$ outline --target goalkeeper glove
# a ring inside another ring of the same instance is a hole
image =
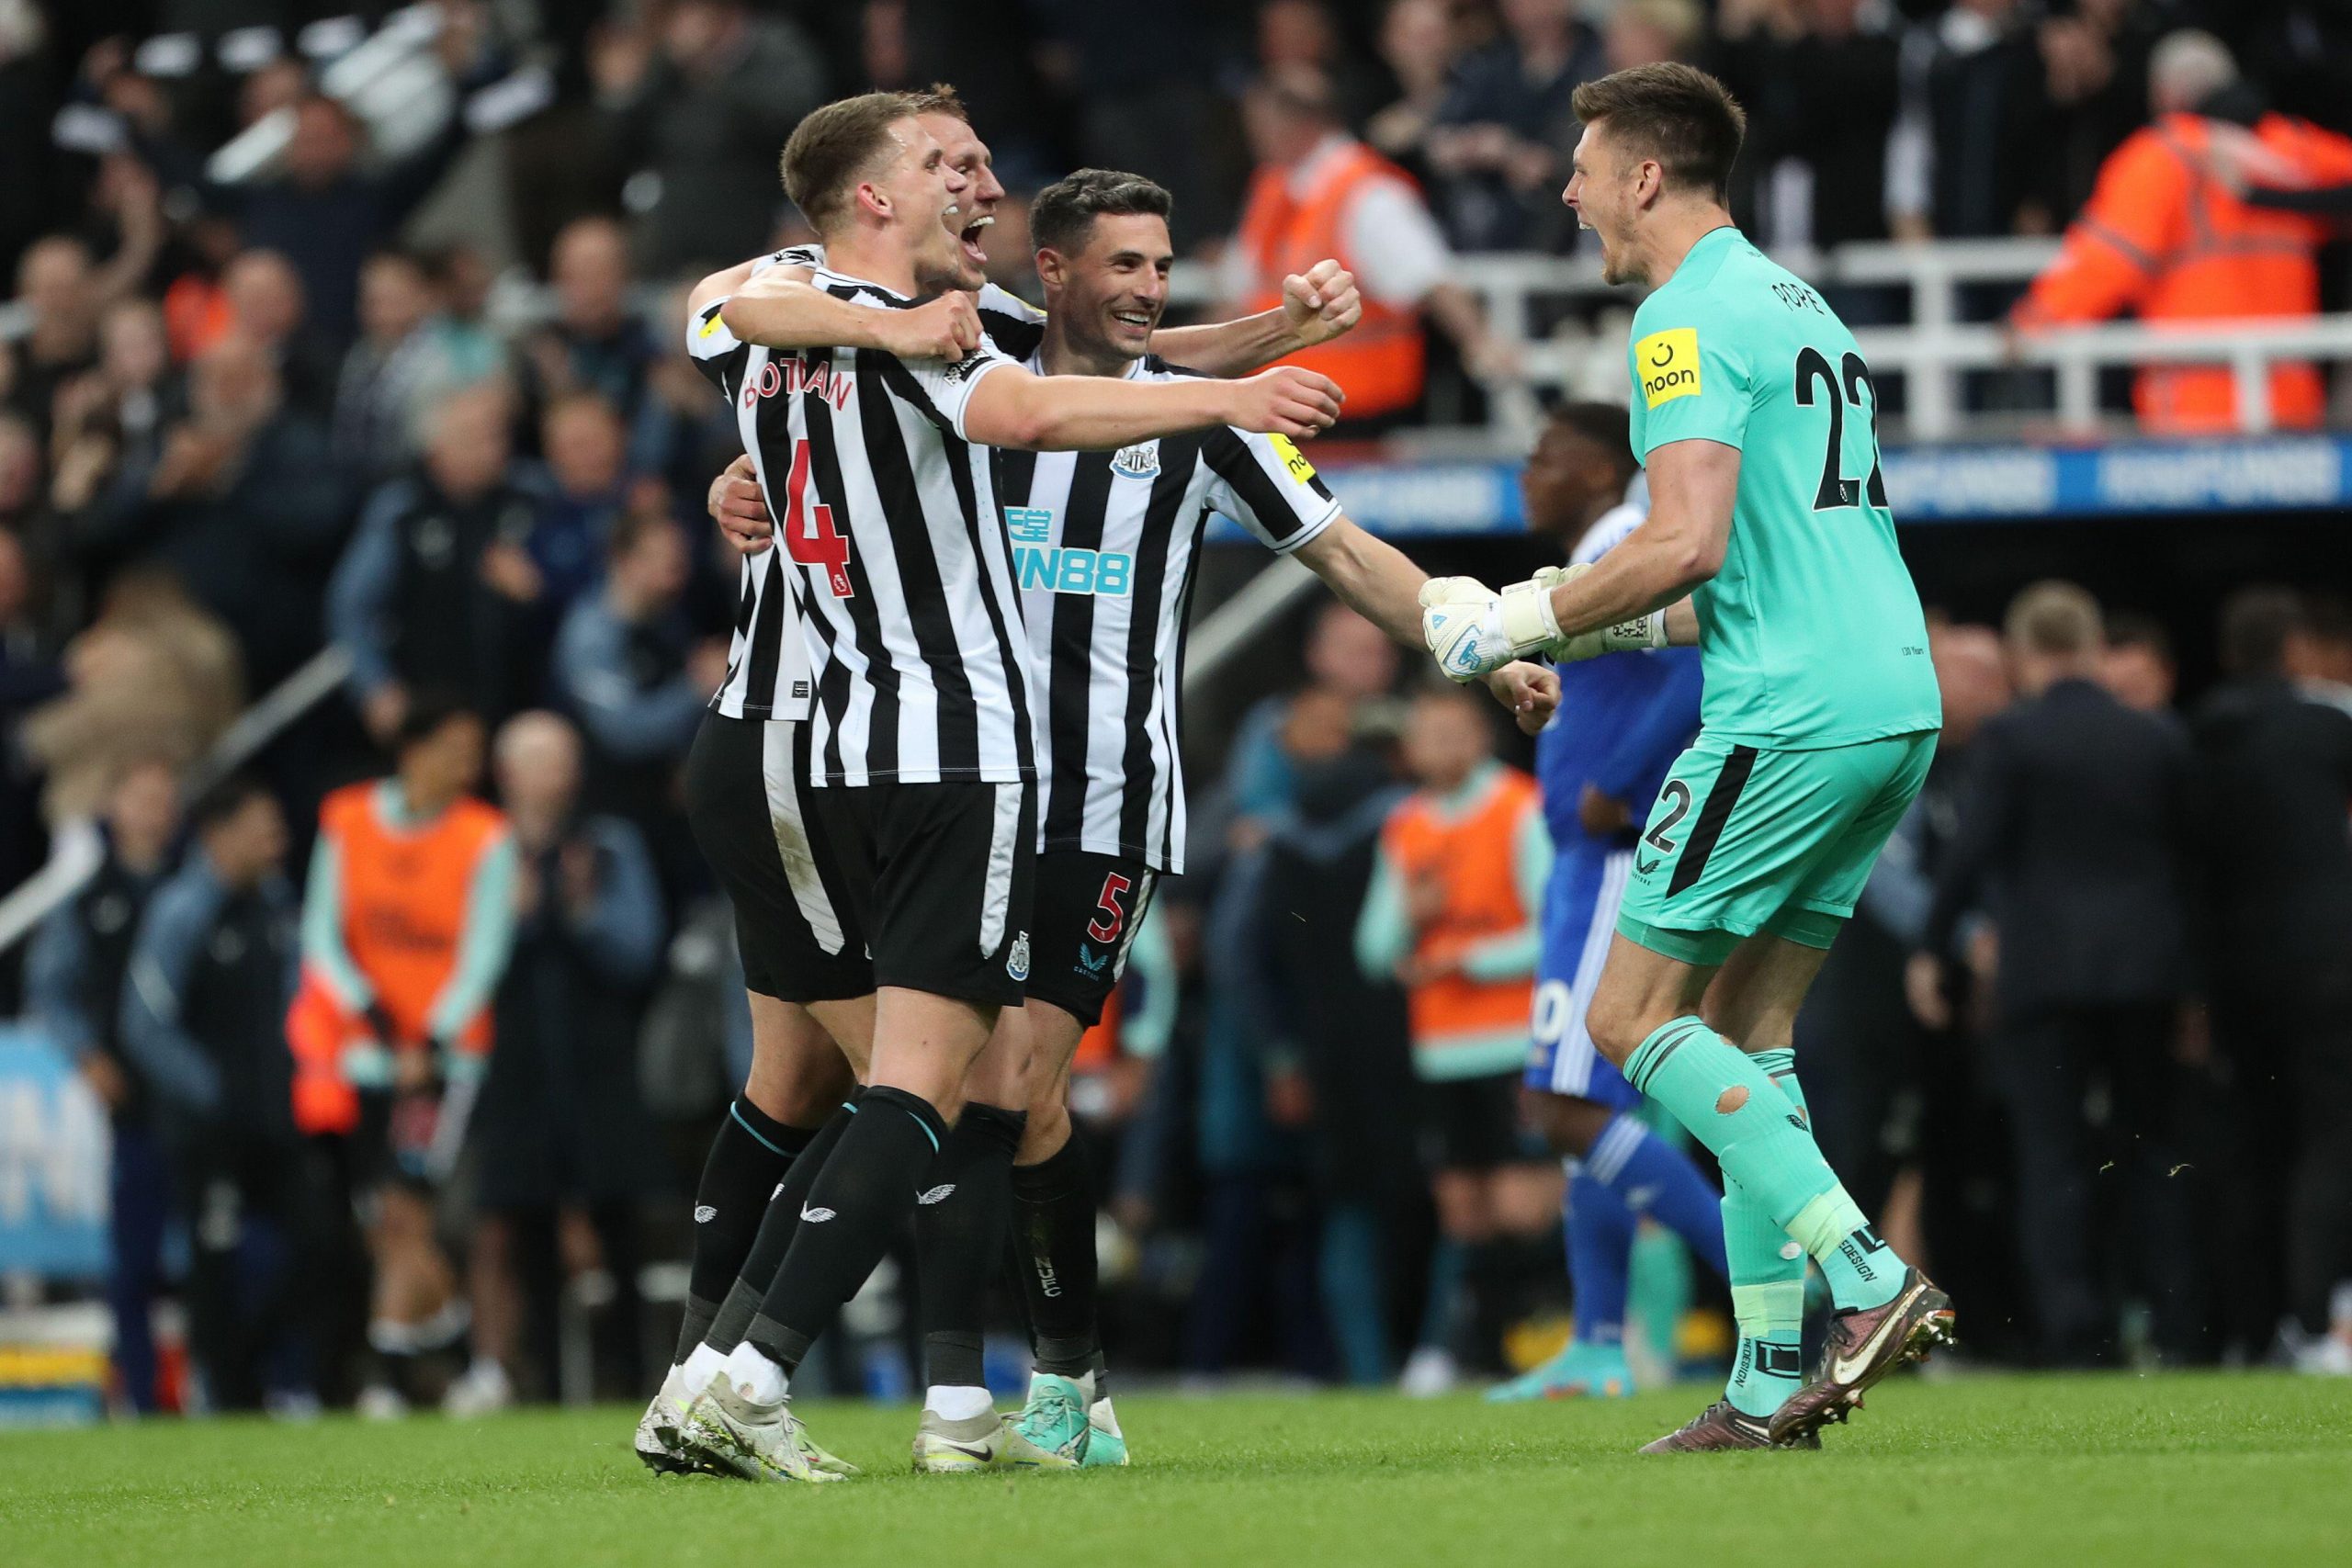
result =
[[[1610,652],[1667,648],[1666,611],[1660,610],[1575,636],[1556,637],[1544,650],[1554,663],[1577,662]],[[1592,569],[1582,563],[1563,568],[1546,567],[1539,570],[1527,584],[1511,585],[1505,593],[1532,587],[1542,590],[1548,612],[1550,590]]]

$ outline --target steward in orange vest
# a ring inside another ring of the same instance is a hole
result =
[[[1251,315],[1283,306],[1282,280],[1330,256],[1352,270],[1357,264],[1348,239],[1346,219],[1351,203],[1374,180],[1394,180],[1417,190],[1408,174],[1360,141],[1335,141],[1300,167],[1263,165],[1253,175],[1236,242],[1250,264],[1251,285],[1241,304]],[[1426,373],[1426,349],[1419,310],[1383,302],[1365,291],[1359,325],[1343,337],[1286,356],[1284,362],[1321,373],[1339,382],[1348,396],[1343,416],[1353,420],[1411,409],[1420,400]],[[1304,191],[1293,188],[1303,178]]]
[[[298,1125],[306,1133],[348,1133],[358,1123],[358,1090],[391,1089],[400,1078],[396,1053],[431,1053],[431,1075],[448,1080],[479,1077],[492,1041],[490,1006],[514,937],[516,858],[506,820],[496,809],[467,795],[481,768],[481,723],[471,714],[456,713],[421,735],[404,728],[399,774],[336,790],[322,805],[302,912],[302,979],[287,1023],[296,1061],[295,1106]]]
[[[1424,787],[1397,806],[1383,829],[1377,863],[1357,929],[1358,962],[1369,978],[1396,978],[1406,986],[1416,1071],[1426,1081],[1517,1074],[1524,1063],[1539,940],[1538,919],[1552,853],[1535,781],[1519,770],[1487,759],[1476,761],[1452,788]]]
[[[2330,229],[2312,217],[2249,203],[2214,171],[2215,118],[2176,111],[2132,135],[2108,157],[2088,203],[2066,233],[2064,249],[2014,310],[2011,321],[2022,331],[2110,318],[2130,309],[2147,322],[2310,317],[2318,310],[2317,251]],[[2174,434],[2226,432],[2243,426],[2233,371],[2223,367],[2150,365],[2139,372],[2134,385],[2134,408],[2149,431]],[[2302,169],[2312,185],[2352,179],[2352,141],[2288,116],[2264,113],[2252,123],[2252,136],[2282,165]],[[2324,415],[2324,389],[2316,368],[2308,363],[2274,363],[2268,378],[2272,422],[2282,429],[2316,426]]]

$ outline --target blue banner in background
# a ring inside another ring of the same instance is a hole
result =
[[[2352,435],[2318,434],[2187,441],[2134,441],[2084,447],[2007,446],[1888,448],[1883,457],[1885,483],[1899,523],[1927,524],[2312,510],[2352,506]],[[1522,533],[1525,527],[1514,463],[1450,462],[1423,464],[1329,465],[1321,473],[1351,518],[1386,538],[1473,537]],[[1239,544],[1250,536],[1221,516],[1210,524],[1213,542]]]
[[[25,1272],[56,1279],[96,1279],[107,1273],[109,1134],[105,1111],[66,1057],[44,1034],[20,1024],[0,1024],[0,1274]]]

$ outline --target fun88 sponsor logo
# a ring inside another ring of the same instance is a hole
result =
[[[1083,595],[1128,596],[1132,594],[1133,558],[1129,554],[1073,547],[1054,547],[1050,543],[1053,514],[1051,509],[1006,507],[1004,513],[1020,590]]]

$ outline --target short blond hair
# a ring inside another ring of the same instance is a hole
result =
[[[904,93],[875,92],[830,103],[809,113],[789,137],[780,157],[784,185],[792,201],[820,234],[836,226],[848,211],[851,197],[862,179],[897,148],[891,128],[919,113],[915,97]]]
[[[2012,600],[2005,618],[2004,636],[2013,648],[2035,654],[2058,656],[2091,654],[2104,643],[2102,614],[2097,599],[2077,584],[2060,580],[2044,580],[2030,585]]]

